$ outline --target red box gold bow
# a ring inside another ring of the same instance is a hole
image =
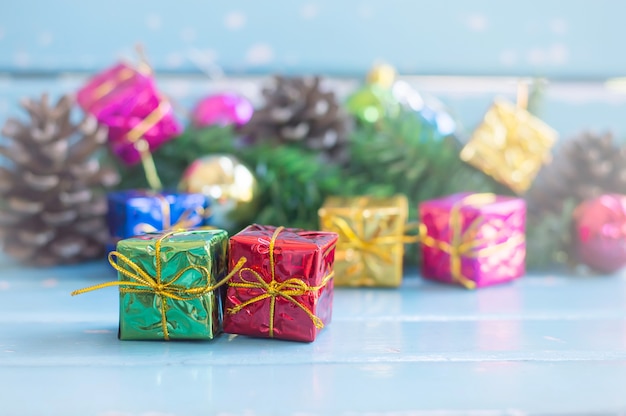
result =
[[[337,234],[269,226],[251,225],[230,239],[230,266],[236,267],[240,258],[247,258],[246,267],[238,271],[228,283],[227,295],[225,304],[224,331],[228,333],[309,342],[314,341],[321,328],[330,322],[332,310],[333,288],[333,266]]]

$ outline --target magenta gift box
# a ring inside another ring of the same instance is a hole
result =
[[[93,77],[77,94],[77,99],[81,107],[87,112],[95,116],[101,124],[108,126],[109,130],[109,143],[114,154],[122,161],[131,166],[141,160],[141,153],[136,149],[135,144],[139,139],[145,140],[150,151],[153,151],[163,143],[179,135],[182,131],[182,127],[176,119],[171,104],[159,94],[151,74],[142,72],[128,65],[121,63]]]
[[[512,280],[525,274],[525,235],[526,207],[524,199],[490,194],[460,193],[437,199],[422,202],[418,207],[421,220],[422,277],[449,283],[459,284],[469,289],[487,286]]]
[[[141,72],[134,68],[124,63],[120,63],[96,75],[88,81],[88,83],[77,92],[77,101],[83,110],[93,115],[99,120],[106,120],[110,114],[118,112],[118,108],[123,105],[128,101],[134,100],[134,96],[145,90],[154,90],[154,85],[149,73]]]

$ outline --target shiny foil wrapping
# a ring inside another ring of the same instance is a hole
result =
[[[256,277],[249,270],[243,269],[230,280],[227,290],[225,306],[224,331],[233,334],[308,342],[314,341],[320,330],[304,309],[319,319],[324,326],[331,322],[333,291],[333,279],[327,279],[333,268],[337,234],[328,232],[308,231],[287,228],[278,234],[274,247],[274,279],[278,285],[293,279],[300,280],[305,286],[314,287],[319,286],[326,281],[319,289],[308,291],[304,294],[290,296],[292,300],[280,295],[275,297],[274,319],[271,324],[271,298],[268,297],[252,303],[236,313],[229,313],[238,305],[267,294],[266,290],[259,288],[234,287],[230,284],[254,281]],[[232,269],[241,257],[247,257],[246,268],[250,268],[269,284],[272,280],[272,270],[270,258],[270,242],[277,227],[252,225],[230,238],[230,256],[229,267]],[[273,326],[273,334],[269,328]]]
[[[586,201],[576,207],[573,214],[575,230],[575,243],[578,259],[594,270],[601,273],[613,273],[626,266],[626,195],[614,194],[605,194]]]
[[[329,197],[319,211],[320,228],[325,231],[335,232],[339,235],[335,258],[335,284],[339,286],[368,286],[395,287],[401,285],[403,273],[404,235],[408,212],[408,205],[406,197],[399,195],[391,198],[355,197]]]
[[[196,230],[177,232],[163,239],[160,251],[162,266],[160,280],[165,285],[180,271],[190,266],[204,266],[210,270],[210,282],[207,282],[207,277],[193,269],[186,271],[174,284],[183,288],[198,288],[215,283],[226,276],[228,264],[227,254],[228,244],[228,234],[222,230]],[[194,299],[180,300],[165,298],[165,312],[167,329],[170,339],[212,339],[222,330],[223,307],[221,290],[217,289]],[[162,316],[163,298],[155,293],[120,293],[120,317],[119,338],[123,340],[164,340]],[[156,274],[155,255],[155,243],[164,234],[160,233],[152,233],[120,241],[117,246],[117,251],[128,258],[135,264],[152,276]],[[118,277],[120,281],[133,281],[119,272]],[[131,266],[118,261],[118,265],[132,272]]]
[[[543,164],[550,161],[550,151],[558,137],[558,133],[542,121],[525,110],[505,101],[496,101],[485,115],[483,120],[461,152],[461,159],[474,166],[510,188],[518,194],[525,192],[529,187]]]
[[[126,102],[131,101],[133,96],[152,86],[151,74],[146,71],[140,71],[133,67],[124,63],[120,63],[92,77],[77,93],[77,101],[83,110],[93,115],[99,120],[105,120],[117,111],[117,108]]]
[[[106,125],[109,129],[109,144],[113,153],[123,162],[129,165],[137,164],[141,159],[141,154],[134,144],[140,139],[145,140],[151,152],[167,141],[179,135],[182,131],[182,125],[177,121],[170,103],[161,96],[157,89],[152,75],[148,72],[143,72],[125,64],[119,64],[93,77],[77,94],[77,100],[80,106],[87,112],[95,116],[99,123]]]
[[[525,232],[526,208],[524,199],[487,194],[473,194],[463,193],[420,203],[419,212],[422,224],[422,275],[427,278],[449,283],[460,284],[468,288],[481,287],[512,280],[525,274]],[[486,200],[479,198],[472,202],[473,196],[492,195]],[[451,220],[455,210],[458,222]]]
[[[210,224],[208,201],[204,195],[196,193],[158,192],[146,190],[127,190],[107,193],[108,208],[107,221],[111,238],[112,249],[119,240],[146,233],[167,230],[175,226],[179,228],[189,228]]]

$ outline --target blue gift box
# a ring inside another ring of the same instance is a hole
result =
[[[210,224],[209,207],[208,199],[202,194],[197,193],[155,192],[147,190],[126,190],[122,191],[112,192],[107,195],[108,203],[108,212],[107,219],[109,230],[112,239],[109,249],[114,249],[118,240],[150,232],[168,230],[174,228],[190,228]]]

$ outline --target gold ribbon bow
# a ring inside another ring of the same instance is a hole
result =
[[[160,297],[161,303],[160,307],[163,336],[165,340],[169,340],[166,312],[168,298],[173,300],[186,301],[196,299],[220,287],[230,280],[243,266],[247,260],[245,256],[241,258],[231,272],[224,278],[214,285],[210,285],[211,275],[207,267],[198,265],[191,265],[179,271],[169,281],[162,283],[162,270],[161,247],[163,240],[175,233],[170,231],[155,241],[155,252],[156,266],[154,276],[152,276],[140,266],[124,255],[116,251],[109,253],[108,260],[112,267],[123,275],[131,279],[131,281],[115,281],[107,282],[74,291],[70,294],[74,296],[88,292],[118,285],[120,293],[147,293]],[[192,288],[176,285],[176,281],[182,277],[188,270],[195,270],[201,273],[206,279],[206,285]],[[119,264],[120,262],[131,270],[125,268]]]
[[[173,231],[185,229],[198,225],[196,221],[191,219],[194,213],[206,218],[209,211],[201,207],[191,208],[184,211],[176,222],[172,225],[171,211],[169,202],[164,196],[158,193],[149,192],[148,195],[156,198],[159,202],[161,206],[162,220],[162,229],[160,230],[148,223],[138,223],[134,230],[138,234],[163,231]]]
[[[377,256],[387,263],[392,263],[392,258],[391,253],[383,246],[403,242],[404,242],[404,236],[389,236],[377,237],[366,239],[359,236],[356,232],[344,218],[335,216],[331,218],[332,222],[340,232],[345,239],[339,238],[338,247],[342,249],[350,249],[350,248]]]
[[[277,297],[282,297],[304,311],[311,320],[317,329],[322,329],[324,325],[320,318],[315,315],[294,297],[317,291],[324,287],[333,276],[335,272],[331,272],[325,276],[320,285],[316,286],[310,286],[303,282],[301,278],[292,277],[282,282],[275,281],[275,267],[274,250],[277,238],[280,232],[283,231],[284,227],[278,227],[274,232],[270,240],[269,249],[271,281],[267,283],[258,272],[250,268],[241,268],[238,274],[242,282],[229,282],[230,287],[253,289],[261,289],[263,293],[231,308],[226,311],[230,314],[235,314],[252,304],[266,299],[270,299],[270,308],[269,337],[274,337],[274,331],[275,305]],[[243,276],[243,272],[250,272],[257,280],[253,281],[246,280]]]
[[[377,257],[387,264],[391,264],[393,261],[392,253],[387,246],[395,244],[406,244],[415,243],[420,241],[419,235],[415,236],[411,235],[393,235],[364,239],[352,228],[346,220],[340,217],[333,217],[330,219],[340,233],[339,241],[337,246],[339,250],[354,249],[361,253],[368,253]],[[405,232],[420,226],[415,223],[408,223],[405,227]]]
[[[484,217],[480,215],[470,223],[466,230],[462,233],[462,223],[461,208],[468,206],[481,206],[496,201],[496,195],[489,193],[483,193],[469,195],[454,204],[450,212],[449,227],[452,232],[451,243],[438,240],[428,235],[426,225],[420,224],[420,242],[429,247],[438,249],[448,254],[450,258],[450,270],[453,281],[457,281],[467,289],[472,289],[476,288],[476,283],[463,275],[461,269],[462,258],[476,258],[490,255],[506,247],[518,245],[526,240],[523,234],[517,234],[498,244],[487,247],[479,248],[493,240],[468,238],[483,224]]]

